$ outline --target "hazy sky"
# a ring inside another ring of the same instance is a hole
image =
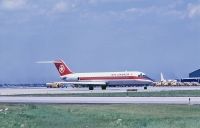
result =
[[[166,78],[174,78],[187,77],[188,73],[200,67],[200,0],[0,0],[0,83],[7,83],[48,82],[61,80],[53,64],[36,64],[35,61],[48,60],[53,60],[59,58],[64,60],[74,72],[112,71],[120,71],[131,70],[142,71],[154,79],[159,79],[160,72],[163,72]]]

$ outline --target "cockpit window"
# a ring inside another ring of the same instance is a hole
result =
[[[139,77],[143,77],[144,75],[142,73],[137,76]]]

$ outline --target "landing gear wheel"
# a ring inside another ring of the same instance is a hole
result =
[[[94,90],[94,87],[91,85],[89,85],[89,90]]]
[[[106,90],[106,85],[103,85],[101,86],[102,90]]]

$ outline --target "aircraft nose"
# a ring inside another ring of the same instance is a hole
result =
[[[144,77],[148,80],[150,81],[148,82],[154,82],[156,81],[147,76]]]

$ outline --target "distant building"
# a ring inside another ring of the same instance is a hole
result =
[[[189,72],[189,76],[190,78],[199,77],[200,79],[200,69],[197,70],[192,72],[190,74]]]
[[[190,73],[189,74],[189,78],[183,78],[179,81],[184,82],[196,82],[200,83],[200,69],[197,70]]]
[[[184,82],[196,82],[200,83],[200,78],[183,78],[179,81]]]

